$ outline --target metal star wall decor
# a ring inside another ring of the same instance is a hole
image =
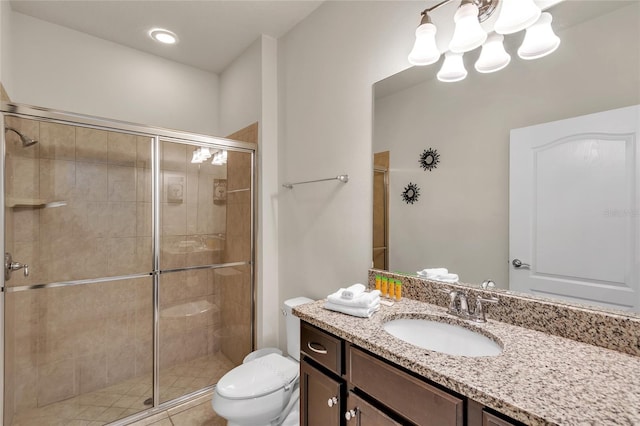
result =
[[[418,199],[420,194],[419,189],[417,185],[410,182],[405,188],[402,194],[403,201],[404,201],[408,204],[414,204]]]
[[[439,163],[440,155],[435,149],[429,148],[423,152],[420,156],[419,162],[422,168],[426,171],[430,171],[436,168]]]

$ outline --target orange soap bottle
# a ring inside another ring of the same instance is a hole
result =
[[[375,289],[377,290],[381,290],[381,277],[380,275],[376,275],[375,280]]]
[[[386,277],[381,277],[381,289],[380,289],[382,297],[388,297],[388,278]]]
[[[395,287],[395,297],[397,301],[400,301],[402,296],[402,285],[400,281],[398,280],[396,280]]]
[[[389,279],[388,291],[388,295],[387,296],[392,299],[395,298],[394,287],[395,289],[395,280],[393,279]]]

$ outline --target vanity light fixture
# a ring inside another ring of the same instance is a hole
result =
[[[165,44],[175,44],[178,42],[178,38],[176,34],[171,31],[165,29],[159,28],[155,28],[148,32],[149,36],[156,41]]]
[[[437,46],[437,29],[429,13],[454,0],[445,0],[421,12],[421,23],[416,31],[416,39],[408,59],[411,64],[420,66],[433,64],[439,60],[441,53],[445,53],[445,59],[437,76],[440,81],[449,82],[461,81],[468,74],[464,68],[462,54],[483,46],[480,56],[475,65],[475,69],[481,73],[489,73],[498,71],[506,67],[511,62],[511,56],[505,51],[503,43],[504,35],[526,30],[525,38],[518,51],[519,57],[527,60],[540,58],[557,50],[561,40],[555,35],[551,26],[552,16],[547,12],[543,13],[533,0],[463,0],[454,15],[455,29],[447,52],[440,52]],[[494,29],[483,28],[481,24],[499,10]]]
[[[463,80],[468,74],[464,66],[463,57],[463,53],[446,52],[443,64],[437,75],[438,80],[444,82],[455,82]]]

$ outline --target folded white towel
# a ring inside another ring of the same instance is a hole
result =
[[[432,268],[428,269],[424,269],[420,271],[417,272],[417,274],[423,277],[431,278],[437,276],[444,275],[449,273],[447,269],[445,268]]]
[[[356,308],[367,308],[379,302],[381,294],[379,290],[374,290],[370,292],[365,292],[354,298],[349,300],[341,297],[341,290],[338,291],[327,296],[327,300],[333,304]]]
[[[458,282],[459,278],[458,274],[449,273],[447,274],[440,275],[432,279],[439,281],[445,282],[452,283]]]
[[[363,284],[359,283],[354,284],[348,287],[344,290],[342,291],[341,296],[344,299],[352,299],[356,297],[365,292],[366,288]]]
[[[375,312],[379,310],[380,304],[378,303],[373,306],[369,308],[365,308],[351,307],[332,303],[328,301],[324,305],[325,309],[343,313],[354,316],[368,318],[372,316]]]

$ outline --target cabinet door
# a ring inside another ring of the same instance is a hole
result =
[[[516,424],[517,423],[512,423],[508,421],[506,421],[487,412],[483,412],[483,426],[515,426]]]
[[[300,369],[300,400],[301,426],[340,426],[341,422],[342,404],[341,400],[343,395],[344,383],[326,375],[303,360]]]
[[[350,413],[344,418],[347,418],[347,426],[353,425],[356,426],[402,426],[402,424],[397,422],[380,410],[368,403],[352,392],[349,393],[345,410],[345,413]]]

